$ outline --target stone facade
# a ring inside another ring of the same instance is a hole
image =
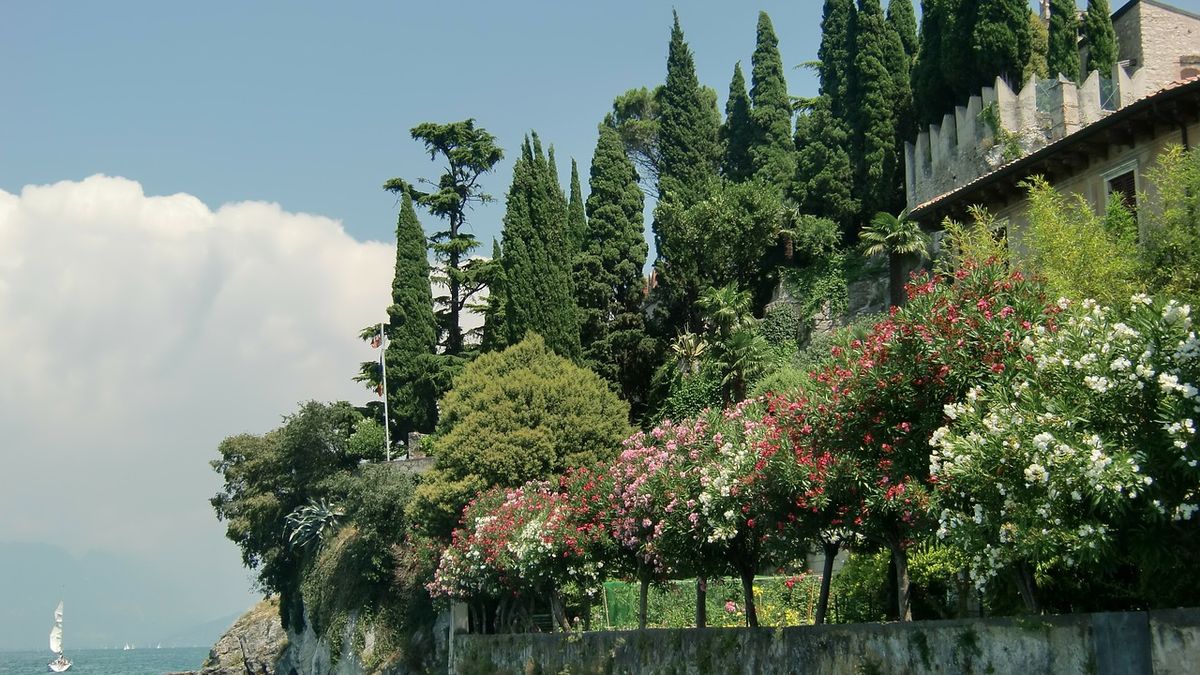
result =
[[[1114,14],[1114,27],[1118,36],[1121,60],[1109,74],[1093,71],[1078,84],[1065,79],[1029,80],[1016,92],[1001,78],[959,107],[906,145],[906,200],[910,211],[989,174],[1023,156],[1034,153],[1183,78],[1194,70],[1200,72],[1200,17],[1152,0],[1133,0]]]

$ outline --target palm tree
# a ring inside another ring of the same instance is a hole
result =
[[[697,302],[697,306],[701,311],[706,323],[722,340],[727,339],[735,329],[752,321],[750,292],[739,290],[733,283],[719,288],[709,288],[703,292]]]
[[[897,215],[881,212],[876,214],[869,225],[861,231],[860,238],[864,245],[864,255],[869,257],[886,253],[888,257],[889,271],[889,288],[890,304],[894,306],[904,305],[904,276],[914,255],[923,260],[928,257],[929,237],[921,229],[917,222],[909,219],[907,209]]]

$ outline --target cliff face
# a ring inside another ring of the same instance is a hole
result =
[[[269,598],[262,601],[237,620],[214,645],[200,670],[180,675],[277,675],[276,664],[288,643],[287,635],[280,624],[278,598]]]

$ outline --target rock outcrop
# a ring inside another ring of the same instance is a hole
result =
[[[280,622],[278,598],[269,598],[262,601],[238,619],[214,645],[200,670],[174,675],[276,675],[276,665],[288,642],[287,635]]]

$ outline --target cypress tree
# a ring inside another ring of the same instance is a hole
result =
[[[1023,81],[1027,82],[1031,77],[1044,78],[1049,76],[1048,56],[1049,48],[1049,32],[1048,27],[1038,14],[1030,10],[1029,15],[1030,32],[1032,41],[1031,57],[1023,76]]]
[[[1083,30],[1088,46],[1087,72],[1097,69],[1102,77],[1111,77],[1112,71],[1118,59],[1118,47],[1114,28],[1112,23],[1108,0],[1089,0],[1083,23]]]
[[[505,277],[502,245],[493,238],[492,258],[488,263],[487,285],[489,292],[484,313],[484,323],[482,333],[481,350],[485,352],[494,351],[507,347],[507,330],[505,318]]]
[[[1079,27],[1075,0],[1050,0],[1049,38],[1047,59],[1048,71],[1051,77],[1062,75],[1073,81],[1079,78],[1080,66],[1078,47]]]
[[[904,143],[915,140],[917,127],[916,123],[911,82],[911,68],[912,60],[904,45],[905,37],[900,31],[908,29],[907,25],[898,27],[896,22],[889,19],[887,23],[888,38],[884,45],[885,50],[886,66],[891,76],[893,114],[895,119],[894,158],[896,169],[894,192],[890,203],[883,210],[890,212],[900,211],[904,205],[902,186],[904,169]],[[904,0],[891,0],[890,9]]]
[[[587,202],[587,225],[583,248],[576,265],[575,285],[577,302],[581,313],[581,341],[585,360],[593,370],[615,385],[632,407],[635,417],[643,410],[654,344],[647,336],[642,312],[643,290],[643,269],[648,249],[643,232],[643,195],[638,185],[637,171],[625,152],[621,138],[617,131],[606,125],[601,125],[590,171],[590,192]]]
[[[958,92],[959,98],[964,98],[999,77],[1019,88],[1023,74],[1032,54],[1032,36],[1028,19],[1029,9],[1027,0],[988,0],[978,2],[977,18],[972,31],[972,42],[974,61],[974,73],[967,83],[967,88]]]
[[[582,198],[581,189],[576,160],[572,159],[571,164],[570,194],[568,206],[568,217],[567,221],[570,245],[573,252],[581,251],[586,228],[585,206]]]
[[[940,122],[941,118],[955,103],[950,83],[945,76],[943,62],[944,42],[951,37],[952,16],[948,10],[947,0],[922,0],[921,33],[916,61],[912,71],[912,90],[918,123],[923,125]]]
[[[430,269],[427,258],[427,241],[416,214],[411,196],[404,192],[396,230],[396,255],[391,293],[392,303],[387,309],[388,321],[384,330],[388,341],[384,356],[387,369],[387,388],[389,422],[397,438],[403,438],[411,431],[431,432],[437,419],[436,403],[439,393],[433,385],[437,375],[424,371],[434,364],[418,357],[435,354],[437,339],[437,330],[430,284]],[[382,380],[377,361],[362,363],[361,373],[356,379],[366,382],[371,388],[378,387]],[[378,327],[372,326],[363,330],[363,337],[375,337]]]
[[[751,117],[752,140],[750,151],[755,177],[770,185],[776,185],[782,189],[790,182],[795,171],[791,100],[788,94],[782,60],[778,47],[778,40],[767,12],[760,12],[757,27],[756,47],[752,57]]]
[[[659,194],[661,198],[676,198],[689,203],[703,194],[716,174],[721,158],[718,136],[720,122],[716,111],[697,78],[692,54],[680,26],[678,15],[674,13],[674,19],[669,46],[666,82],[660,103],[659,151],[660,155]]]
[[[723,175],[730,180],[739,181],[748,179],[753,173],[753,167],[750,156],[750,145],[751,139],[750,100],[747,93],[745,79],[739,62],[735,66],[725,110],[725,121],[721,128],[721,135],[724,148]]]
[[[839,119],[847,119],[848,93],[849,74],[853,64],[854,42],[852,31],[855,19],[855,9],[853,0],[825,0],[823,8],[822,29],[822,37],[818,52],[819,65],[820,95],[827,97],[832,114]]]
[[[893,78],[888,68],[889,56],[894,57],[897,50],[902,53],[898,36],[888,28],[879,0],[859,0],[856,25],[856,52],[850,87],[852,111],[851,126],[854,136],[851,155],[855,168],[855,192],[861,199],[862,213],[868,215],[891,208],[898,190],[896,145],[897,125],[894,98],[896,94]]]
[[[887,22],[896,31],[900,38],[906,54],[911,61],[916,58],[919,46],[917,31],[917,23],[914,8],[911,0],[889,0],[887,12]]]
[[[529,330],[540,334],[551,348],[564,356],[575,358],[579,356],[579,328],[571,272],[571,258],[567,227],[567,203],[549,158],[543,152],[539,137],[535,133],[531,140],[526,138],[515,167],[513,181],[507,197],[503,236],[504,297],[504,322],[508,344],[517,344]]]
[[[694,319],[693,303],[699,292],[699,256],[684,220],[674,217],[681,207],[699,202],[706,198],[716,183],[721,156],[718,135],[720,123],[714,96],[700,85],[695,72],[694,61],[675,13],[668,53],[666,82],[659,97],[659,200],[656,206],[653,227],[658,258],[656,262],[656,330],[661,336],[671,335]]]
[[[833,116],[828,96],[821,96],[809,112],[800,116],[796,124],[797,172],[791,196],[802,213],[828,218],[839,224],[844,232],[849,232],[860,207],[852,192],[854,175],[850,157],[846,149],[849,143],[845,123]]]
[[[990,0],[935,0],[942,7],[943,35],[941,42],[940,59],[942,78],[948,87],[947,96],[952,106],[938,112],[938,122],[942,113],[952,112],[952,108],[966,92],[970,91],[976,80],[974,32],[979,18],[979,4]]]

